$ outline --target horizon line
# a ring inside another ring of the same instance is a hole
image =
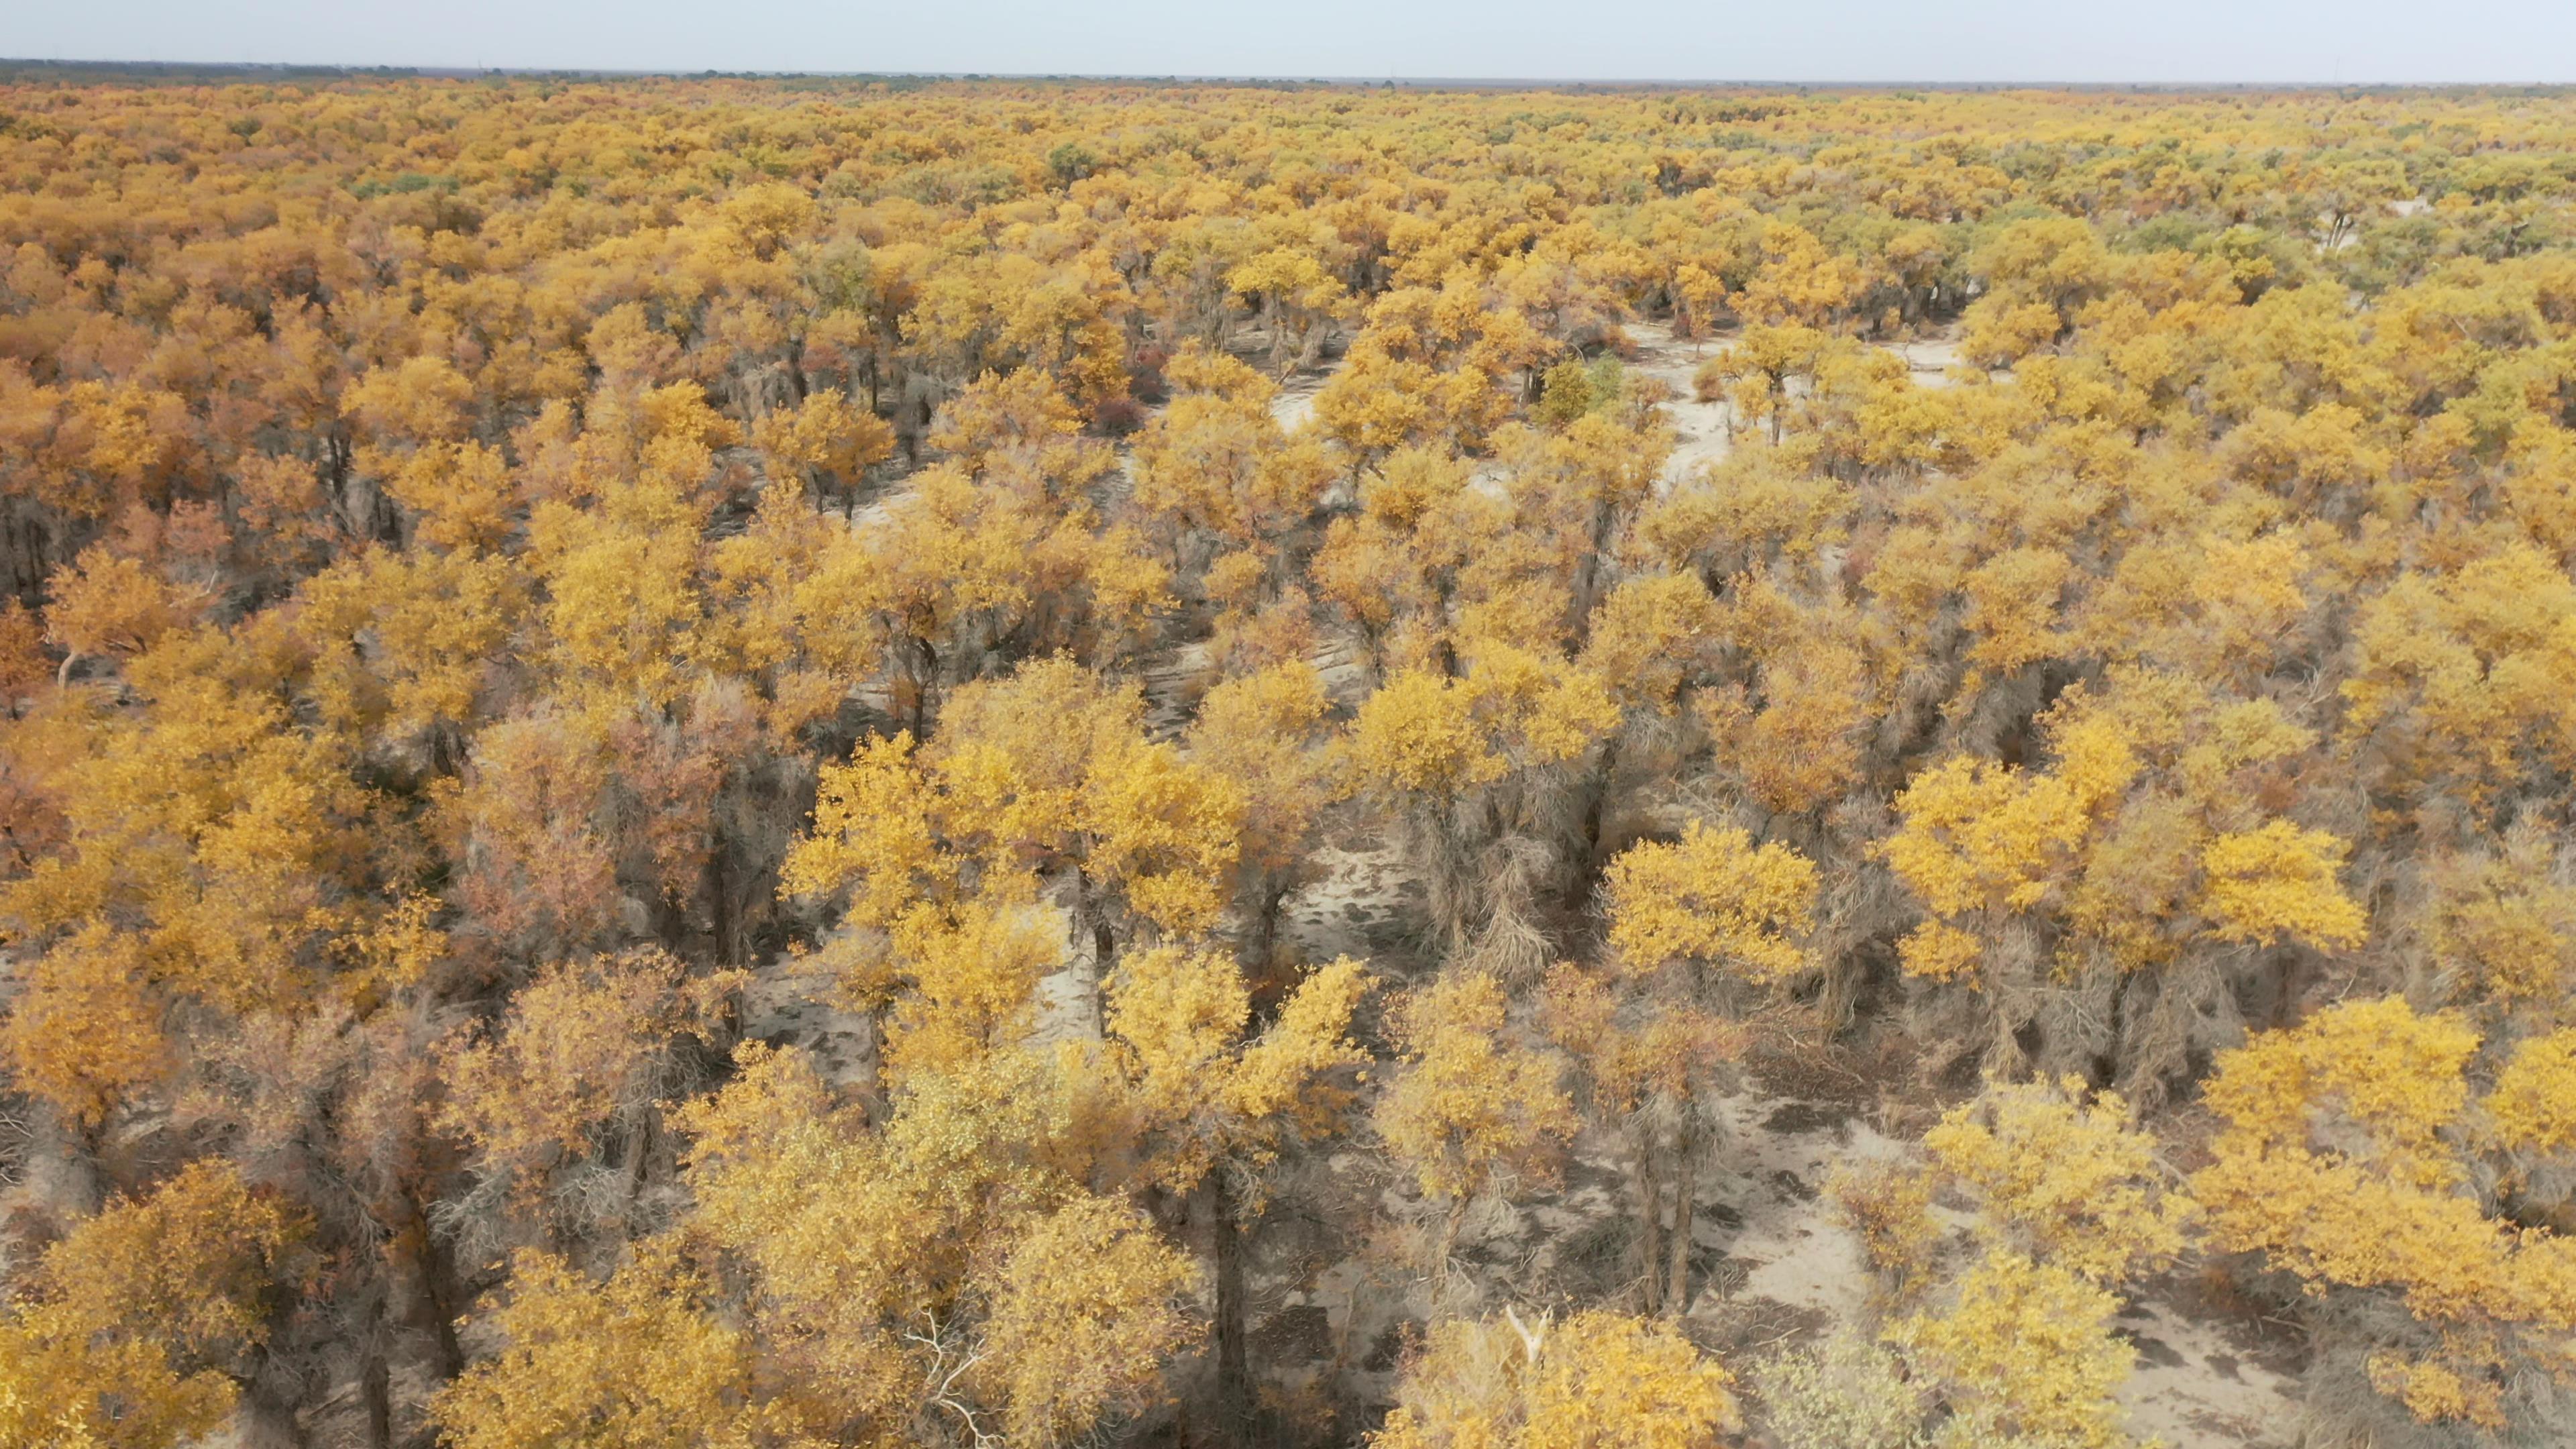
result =
[[[368,78],[473,79],[487,77],[780,81],[805,80],[1222,85],[1298,85],[1324,87],[1608,88],[1816,89],[1846,91],[2106,90],[2111,91],[2428,91],[2469,89],[2576,90],[2576,81],[2473,79],[2395,81],[2354,79],[2290,80],[1915,79],[1410,75],[1339,75],[1233,72],[1031,72],[916,69],[820,70],[630,68],[575,65],[470,66],[387,62],[255,61],[0,57],[0,73],[23,68],[313,74]]]

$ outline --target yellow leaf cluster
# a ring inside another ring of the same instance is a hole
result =
[[[1609,942],[1634,971],[1645,972],[1675,958],[1703,962],[1761,983],[1779,982],[1811,969],[1803,938],[1813,931],[1816,873],[1813,863],[1776,841],[1756,848],[1745,830],[1710,830],[1695,819],[1677,842],[1640,844],[1611,862],[1604,884],[1610,911]]]
[[[1553,1153],[1573,1137],[1577,1122],[1560,1081],[1561,1066],[1550,1054],[1518,1044],[1512,1037],[1507,996],[1489,976],[1463,972],[1445,976],[1402,997],[1392,1023],[1400,1046],[1400,1066],[1377,1107],[1377,1131],[1427,1194],[1460,1203],[1483,1191],[1502,1174],[1541,1175],[1551,1170]]]
[[[1990,1085],[1976,1101],[1951,1110],[1924,1136],[1924,1146],[1942,1178],[1969,1191],[1982,1213],[1975,1230],[1998,1248],[2072,1272],[2091,1282],[2114,1286],[2168,1266],[2185,1248],[2184,1228],[2196,1210],[2188,1195],[2165,1187],[2153,1137],[2128,1125],[2126,1103],[2109,1092],[2087,1101],[2079,1080]]]
[[[2410,1343],[2378,1350],[2369,1362],[2372,1382],[2422,1418],[2502,1428],[2505,1391],[2513,1376],[2536,1364],[2557,1371],[2563,1338],[2576,1330],[2576,1243],[2545,1229],[2523,1228],[2490,1213],[2477,1197],[2463,1130],[2473,1108],[2466,1071],[2479,1046],[2477,1035],[2456,1017],[2417,1015],[2400,997],[2330,1007],[2294,1031],[2267,1034],[2223,1058],[2208,1099],[2228,1124],[2193,1188],[2209,1214],[2211,1243],[2225,1250],[2257,1253],[2323,1292],[2386,1301],[2408,1315],[2420,1331]],[[2509,1144],[2546,1152],[2565,1138],[2565,1042],[2544,1037],[2522,1047],[2482,1106]]]
[[[1427,1349],[1407,1365],[1397,1389],[1398,1405],[1369,1443],[1376,1449],[1689,1449],[1741,1427],[1730,1374],[1671,1327],[1596,1309],[1554,1323],[1548,1317],[1453,1320],[1434,1327]]]
[[[2117,1449],[2133,1442],[2121,1427],[2123,1412],[2114,1395],[2130,1371],[2134,1353],[2112,1328],[2120,1303],[2114,1295],[2072,1271],[1999,1250],[1990,1254],[1959,1281],[1954,1302],[1943,1312],[1913,1315],[1890,1326],[1889,1337],[1930,1380],[1952,1413],[1934,1441],[1946,1449],[2003,1444],[2045,1449]]]

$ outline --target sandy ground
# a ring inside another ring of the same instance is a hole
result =
[[[1959,342],[1954,336],[1887,345],[1885,349],[1906,362],[1912,380],[1918,387],[1936,388],[1950,385],[1949,369],[1961,365]]]
[[[2139,1353],[2135,1370],[2120,1394],[2134,1433],[2182,1449],[2217,1449],[2221,1446],[2274,1449],[2293,1443],[2302,1412],[2296,1380],[2266,1365],[2295,1350],[2279,1341],[2279,1330],[2258,1334],[2259,1325],[2207,1316],[2187,1316],[2177,1301],[2191,1292],[2189,1283],[2160,1280],[2123,1313],[2118,1326]]]
[[[1732,453],[1737,429],[1729,404],[1697,400],[1692,383],[1698,367],[1729,345],[1725,334],[1697,341],[1675,338],[1668,324],[1635,321],[1623,328],[1635,350],[1630,370],[1665,383],[1674,396],[1663,408],[1676,433],[1676,446],[1660,482],[1667,488],[1704,465],[1719,463]],[[1930,388],[1950,386],[1949,370],[1961,363],[1956,337],[1944,337],[1881,345],[1905,363],[1914,385]]]
[[[1694,394],[1693,377],[1698,368],[1726,345],[1721,338],[1698,343],[1674,338],[1668,325],[1657,323],[1631,323],[1624,329],[1638,351],[1630,366],[1635,373],[1666,383],[1673,395],[1663,408],[1675,431],[1675,447],[1658,484],[1666,489],[1702,465],[1721,462],[1733,449],[1730,406],[1722,402],[1700,402]]]
[[[1335,359],[1323,367],[1294,375],[1282,382],[1271,403],[1270,411],[1283,430],[1294,432],[1313,416],[1315,395],[1339,366],[1339,359]]]

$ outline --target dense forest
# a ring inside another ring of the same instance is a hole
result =
[[[0,1436],[5,1449],[742,1449],[1376,1445],[1376,1449],[2107,1449],[2118,1445],[2543,1446],[2576,1431],[2576,94],[1562,90],[319,76],[168,86],[26,74],[0,86]],[[2253,1398],[2237,1418],[2157,1414],[2149,1373]]]

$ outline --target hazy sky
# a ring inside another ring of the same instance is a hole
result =
[[[2576,81],[2576,0],[1707,0],[1025,0],[767,0],[735,6],[637,0],[0,0],[0,57],[592,68],[1122,74],[1902,81]]]

